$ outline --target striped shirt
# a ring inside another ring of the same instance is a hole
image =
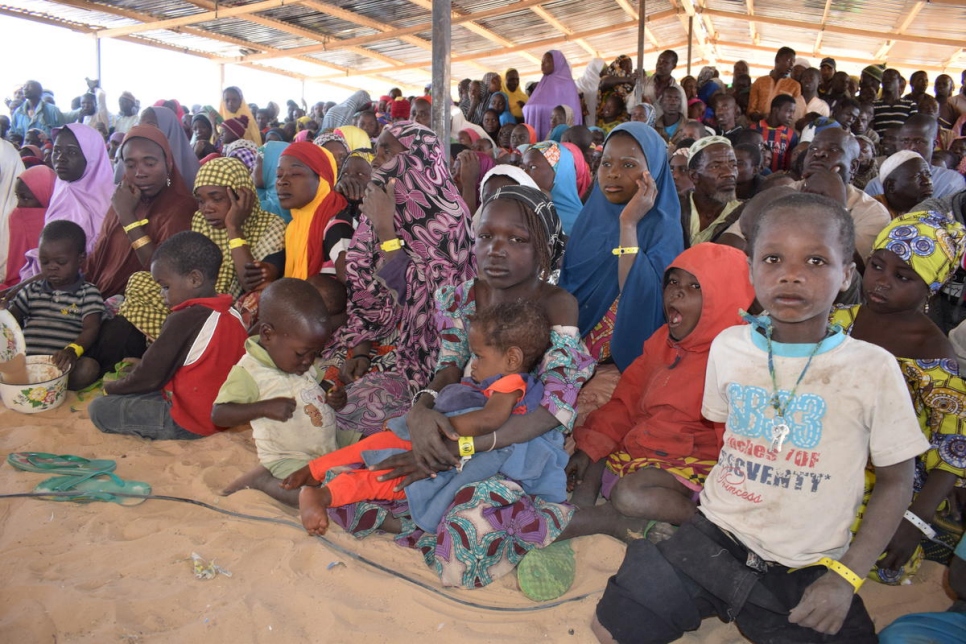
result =
[[[899,99],[896,103],[891,105],[882,100],[876,101],[873,103],[874,113],[872,127],[880,137],[884,134],[885,130],[892,127],[901,127],[912,114],[918,113],[918,109],[914,103],[910,100],[904,99]]]
[[[53,290],[44,279],[30,284],[18,292],[10,306],[18,312],[22,320],[28,355],[50,355],[62,349],[76,340],[82,331],[84,318],[91,314],[101,315],[105,309],[101,294],[94,284],[80,280],[62,290]]]

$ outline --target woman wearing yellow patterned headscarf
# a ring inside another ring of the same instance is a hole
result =
[[[374,158],[374,147],[372,141],[367,133],[360,128],[350,125],[345,125],[334,130],[335,133],[341,135],[345,141],[347,145],[349,153],[359,152],[370,164]]]
[[[222,157],[211,160],[201,167],[196,177],[194,193],[199,203],[199,209],[193,216],[190,230],[202,233],[218,245],[223,255],[223,260],[216,283],[218,294],[229,294],[240,301],[235,307],[240,309],[247,326],[251,326],[257,315],[258,292],[283,273],[285,223],[277,215],[261,210],[250,173],[238,159]],[[123,315],[149,339],[156,339],[170,311],[165,305],[158,285],[148,271],[140,271],[131,276],[125,291]]]
[[[955,352],[944,333],[926,314],[928,298],[937,293],[963,262],[965,227],[937,212],[915,212],[897,217],[878,235],[863,276],[863,288],[866,304],[835,310],[830,319],[855,338],[879,345],[895,356],[908,387],[921,429],[930,443],[930,449],[916,459],[915,496],[904,519],[869,576],[879,582],[901,584],[916,572],[924,555],[934,550],[942,555],[942,547],[924,536],[943,523],[937,512],[957,481],[966,475],[966,385],[960,376]],[[866,472],[866,498],[858,514],[860,518],[876,480],[872,466]]]

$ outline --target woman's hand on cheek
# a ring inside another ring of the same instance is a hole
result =
[[[637,187],[637,191],[625,206],[620,215],[620,221],[622,224],[635,225],[642,220],[647,213],[653,208],[658,194],[656,183],[650,173],[646,169],[640,178],[636,179]]]
[[[394,222],[395,207],[396,203],[394,191],[395,179],[390,179],[385,187],[381,187],[370,181],[362,201],[361,210],[370,220],[381,243],[396,237]]]
[[[239,188],[237,191],[229,186],[228,191],[228,195],[230,202],[230,207],[225,219],[225,226],[228,231],[233,232],[240,233],[252,210],[255,198],[253,192],[246,188]]]
[[[112,198],[112,204],[120,222],[123,226],[134,222],[134,213],[137,205],[141,197],[141,192],[136,186],[122,179],[121,183],[117,187],[114,192]]]

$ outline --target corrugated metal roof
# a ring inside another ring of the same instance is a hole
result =
[[[77,30],[106,32],[107,36],[177,48],[224,63],[249,63],[306,78],[338,77],[339,82],[379,92],[386,76],[418,88],[430,81],[431,0],[99,0],[81,3],[77,0],[9,0],[0,5],[0,13],[58,23]],[[646,4],[649,36],[645,43],[645,67],[652,69],[659,51],[672,47],[680,54],[679,76],[686,67],[687,11],[695,9],[692,65],[716,63],[724,76],[730,76],[730,63],[740,58],[750,62],[756,75],[771,67],[775,49],[786,44],[813,60],[828,55],[844,60],[838,67],[854,73],[876,58],[902,70],[924,68],[938,73],[947,64],[960,64],[966,7],[906,0],[832,0],[826,13],[826,0],[760,0],[754,4],[755,17],[749,17],[745,0],[649,0]],[[538,58],[549,49],[561,49],[578,73],[595,54],[610,60],[620,53],[636,56],[638,33],[631,14],[639,8],[637,0],[453,0],[452,78],[479,77],[486,71],[517,67],[525,77],[539,76]],[[152,30],[151,22],[176,20]]]

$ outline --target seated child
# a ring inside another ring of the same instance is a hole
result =
[[[17,292],[8,309],[23,329],[28,355],[50,355],[54,363],[63,371],[71,370],[67,386],[74,391],[87,383],[78,383],[72,368],[76,362],[95,341],[99,332],[104,305],[100,292],[94,284],[85,281],[79,269],[86,259],[86,235],[78,224],[66,220],[56,220],[44,227],[39,240],[38,254],[42,279],[30,282]]]
[[[479,481],[501,472],[518,481],[528,494],[554,496],[554,487],[562,501],[565,484],[562,469],[566,456],[562,449],[539,439],[494,451],[474,454],[459,441],[464,458],[459,468],[438,473],[436,477],[415,482],[400,491],[395,489],[401,479],[378,481],[378,473],[362,468],[326,475],[333,468],[364,463],[367,451],[412,449],[404,416],[388,421],[390,430],[370,436],[356,444],[315,460],[285,481],[282,486],[291,489],[323,483],[322,487],[303,487],[299,496],[299,507],[303,525],[310,534],[324,534],[328,526],[327,509],[365,500],[408,500],[412,519],[424,530],[434,532],[459,488],[470,482]],[[526,414],[540,406],[544,386],[529,373],[540,361],[550,343],[550,323],[542,308],[531,302],[518,301],[491,306],[472,317],[468,338],[473,357],[470,366],[470,377],[442,389],[436,398],[435,409],[448,415],[452,425],[461,437],[481,436],[498,430],[513,414]],[[384,453],[371,455],[377,463],[390,454]],[[559,482],[552,473],[555,467],[559,473]]]
[[[707,420],[725,423],[723,447],[700,495],[699,513],[658,546],[643,538],[630,543],[619,571],[611,579],[597,607],[592,629],[601,641],[670,642],[699,627],[703,618],[714,615],[737,624],[743,636],[753,642],[876,642],[875,627],[856,591],[898,525],[912,493],[914,458],[929,446],[918,428],[896,360],[882,348],[850,338],[827,322],[836,293],[848,286],[853,271],[854,225],[846,210],[825,197],[800,193],[775,201],[763,212],[752,234],[749,263],[756,296],[768,314],[722,332],[711,345],[702,409]],[[862,497],[865,465],[871,456],[878,480],[858,535],[852,541],[849,528]]]
[[[151,274],[161,287],[162,296],[171,313],[162,327],[160,335],[126,377],[104,385],[106,395],[91,402],[88,414],[97,428],[107,433],[132,434],[155,440],[180,439],[196,439],[216,433],[220,429],[211,420],[211,408],[219,388],[233,366],[244,352],[245,328],[238,313],[233,309],[231,295],[216,295],[215,284],[222,261],[222,253],[216,244],[199,232],[184,231],[174,235],[156,248],[151,265]]]
[[[236,480],[222,492],[227,495],[246,488],[260,489],[277,500],[297,505],[297,493],[285,492],[278,483],[313,460],[338,448],[334,409],[345,405],[344,389],[332,390],[327,394],[320,385],[320,374],[314,364],[316,358],[331,336],[333,329],[322,296],[308,281],[285,277],[272,283],[261,294],[258,334],[245,341],[245,353],[232,369],[217,395],[211,414],[212,423],[223,426],[236,426],[251,423],[260,465]]]
[[[584,424],[575,430],[576,450],[567,467],[569,485],[574,491],[571,501],[578,509],[564,536],[604,533],[625,541],[643,526],[643,521],[630,522],[627,518],[654,520],[679,525],[695,514],[697,497],[720,451],[723,425],[701,418],[703,383],[711,342],[722,330],[741,323],[740,310],[747,310],[755,296],[748,277],[747,256],[739,249],[705,242],[682,252],[669,266],[664,277],[663,304],[666,322],[644,344],[643,352],[622,374],[610,401],[589,415]],[[596,505],[600,491],[611,503]]]
[[[916,572],[923,557],[923,548],[933,553],[944,564],[951,551],[933,545],[929,538],[937,511],[966,472],[963,454],[966,443],[966,424],[962,415],[966,406],[966,384],[960,376],[955,352],[948,339],[923,310],[932,296],[938,293],[962,262],[966,232],[962,224],[934,212],[918,212],[899,216],[878,234],[868,261],[862,283],[866,304],[833,310],[831,321],[853,337],[880,346],[894,356],[904,376],[921,431],[930,444],[930,449],[917,459],[914,488],[916,496],[870,577],[886,583],[902,583]],[[870,467],[866,474],[866,490],[871,492],[876,478],[875,470]]]

